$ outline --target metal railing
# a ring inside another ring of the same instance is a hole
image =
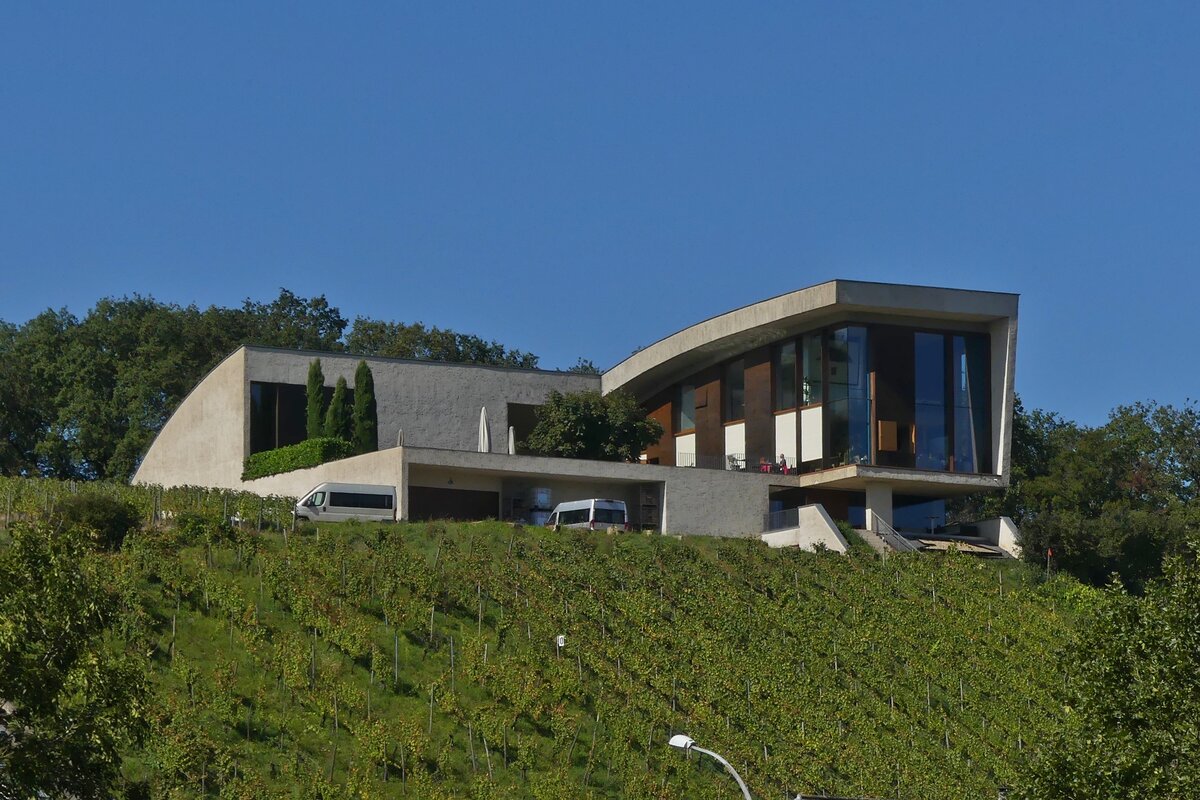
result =
[[[679,453],[676,457],[676,466],[683,467],[757,473],[768,472],[772,474],[797,475],[802,472],[796,465],[790,465],[784,468],[772,461],[766,461],[760,464],[748,464],[745,453],[732,453],[721,455],[699,455],[692,453]]]
[[[799,508],[791,508],[774,512],[770,512],[763,515],[763,531],[766,532],[797,527],[799,526]]]
[[[698,455],[694,453],[678,453],[676,459],[676,466],[733,471],[746,471],[746,459],[744,453],[733,453],[721,455]]]
[[[896,531],[891,525],[877,515],[872,513],[873,532],[877,535],[895,552],[919,552],[922,546],[909,540]]]

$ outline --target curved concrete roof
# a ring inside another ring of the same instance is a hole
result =
[[[980,324],[1017,316],[1017,294],[842,280],[838,279],[784,294],[713,317],[669,336],[635,353],[602,375],[602,392],[626,389],[642,399],[703,368],[745,352],[852,315],[911,318],[927,321]]]

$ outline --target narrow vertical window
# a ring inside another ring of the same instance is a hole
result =
[[[796,342],[787,342],[777,347],[775,353],[774,373],[775,385],[775,410],[779,411],[788,410],[796,407],[797,403],[796,382],[797,373]]]
[[[953,356],[954,375],[953,386],[954,470],[958,472],[987,472],[990,468],[990,423],[988,411],[987,382],[988,361],[987,342],[984,337],[956,335],[953,339]]]
[[[945,338],[942,334],[916,333],[914,339],[915,424],[915,465],[917,469],[946,470],[948,465],[948,432],[946,428],[946,369]]]
[[[726,365],[723,376],[724,404],[723,402],[724,422],[735,421],[744,419],[745,413],[744,397],[745,393],[745,377],[744,362],[741,358]]]
[[[871,449],[869,372],[867,330],[861,326],[851,326],[832,331],[829,342],[829,380],[827,409],[831,456],[836,464],[860,464],[869,462]]]
[[[803,405],[812,405],[822,403],[822,389],[823,384],[822,369],[822,338],[820,333],[805,335],[802,340],[801,389],[801,401]]]
[[[676,407],[676,433],[693,430],[695,426],[695,384],[682,384],[679,388],[679,392]]]

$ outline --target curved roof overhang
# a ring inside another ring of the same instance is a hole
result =
[[[757,348],[847,318],[893,320],[900,323],[980,326],[1017,316],[1018,294],[841,280],[834,280],[782,295],[713,317],[669,336],[637,352],[602,375],[602,391],[606,393],[622,388],[642,400],[702,369]]]

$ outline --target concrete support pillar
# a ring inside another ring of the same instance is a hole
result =
[[[867,483],[866,488],[866,525],[869,530],[878,531],[879,526],[875,524],[876,519],[881,520],[889,526],[893,526],[893,500],[891,484],[881,483]]]

